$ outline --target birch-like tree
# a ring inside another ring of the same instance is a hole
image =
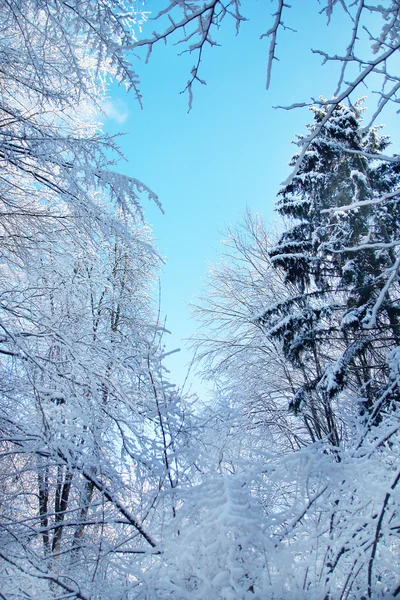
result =
[[[278,302],[301,295],[301,291],[295,282],[285,282],[284,271],[274,268],[270,254],[278,235],[267,229],[261,217],[248,211],[241,225],[236,228],[230,228],[222,245],[220,261],[217,265],[210,268],[205,296],[200,298],[193,314],[201,322],[201,328],[193,340],[202,375],[211,382],[217,382],[217,386],[230,401],[231,405],[247,415],[249,429],[258,430],[264,439],[264,445],[278,446],[285,452],[299,448],[326,435],[327,430],[324,417],[315,398],[298,419],[288,412],[288,408],[298,388],[316,377],[315,366],[309,361],[303,365],[292,365],[285,355],[285,341],[267,334],[261,318],[267,306],[275,306]]]
[[[1,189],[0,340],[1,369],[0,404],[1,438],[0,561],[2,598],[117,598],[142,594],[147,563],[159,554],[160,526],[167,511],[174,518],[174,491],[180,475],[181,440],[185,441],[185,414],[162,366],[163,333],[152,298],[159,259],[143,217],[140,194],[156,201],[156,196],[134,178],[123,176],[113,170],[117,148],[112,138],[102,134],[96,121],[108,81],[114,79],[140,96],[136,77],[126,56],[134,41],[138,15],[124,2],[38,2],[27,1],[2,3],[0,9],[1,128],[0,154],[2,163]]]

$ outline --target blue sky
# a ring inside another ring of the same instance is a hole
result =
[[[289,174],[288,163],[296,148],[290,144],[296,133],[302,133],[311,116],[308,110],[285,111],[272,109],[274,105],[285,105],[323,95],[329,97],[334,91],[337,65],[321,65],[321,58],[311,53],[310,48],[321,48],[328,51],[344,52],[349,31],[343,16],[338,14],[328,28],[324,16],[318,15],[318,2],[300,2],[287,12],[286,24],[298,32],[283,31],[277,51],[280,61],[275,63],[270,91],[265,91],[268,41],[258,39],[271,25],[274,3],[248,0],[242,6],[249,21],[242,24],[239,35],[235,36],[234,24],[227,21],[218,34],[219,47],[208,49],[204,57],[201,75],[208,85],[195,87],[193,109],[188,113],[188,95],[181,95],[195,59],[188,54],[177,56],[180,49],[171,44],[155,47],[148,66],[136,61],[143,97],[143,109],[121,88],[112,88],[108,108],[109,118],[103,127],[110,132],[124,131],[126,135],[119,140],[127,161],[118,168],[144,182],[158,194],[165,211],[163,216],[154,205],[145,204],[146,218],[153,227],[158,247],[166,262],[161,281],[162,311],[166,318],[166,326],[172,333],[165,338],[167,350],[180,347],[183,351],[170,357],[167,363],[173,383],[182,386],[191,354],[184,347],[184,339],[195,333],[196,325],[191,318],[188,303],[202,293],[208,265],[218,260],[218,248],[227,224],[236,224],[247,207],[262,214],[267,222],[275,221],[274,202],[280,184]],[[145,8],[156,14],[162,3],[158,0],[149,0]],[[150,22],[143,32],[146,38],[154,29],[160,31],[162,26]],[[202,384],[194,382],[193,389],[202,392]],[[393,127],[388,127],[388,133],[394,133]]]

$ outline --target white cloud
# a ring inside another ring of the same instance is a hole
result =
[[[104,101],[102,105],[102,109],[104,113],[107,118],[116,122],[119,124],[122,124],[126,122],[129,116],[129,109],[127,104],[123,100],[117,99],[109,99]]]

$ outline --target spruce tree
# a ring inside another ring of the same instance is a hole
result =
[[[268,308],[260,319],[271,335],[281,339],[286,357],[299,368],[306,369],[310,360],[316,366],[317,376],[299,389],[292,402],[292,409],[303,410],[317,396],[322,404],[331,442],[338,444],[337,423],[332,410],[332,402],[344,388],[358,398],[361,413],[372,415],[374,420],[393,395],[389,394],[387,350],[392,350],[398,345],[400,312],[398,288],[400,217],[396,193],[400,172],[400,164],[394,156],[389,162],[380,161],[380,154],[389,146],[389,137],[379,135],[379,128],[363,129],[361,100],[353,106],[338,105],[331,119],[321,128],[327,107],[313,107],[314,121],[308,128],[310,133],[320,130],[308,150],[295,177],[280,190],[277,209],[281,216],[291,219],[291,226],[282,235],[271,253],[273,264],[285,272],[286,280],[300,287],[302,294]],[[305,136],[299,136],[299,144]]]

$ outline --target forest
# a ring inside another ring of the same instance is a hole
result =
[[[322,97],[300,104],[291,99],[286,109],[308,108],[309,126],[295,138],[296,150],[274,204],[282,225],[277,229],[249,209],[241,222],[232,227],[193,312],[200,332],[190,341],[197,368],[213,387],[208,400],[181,392],[166,369],[165,331],[156,294],[163,263],[143,206],[149,200],[162,210],[161,199],[143,182],[117,170],[121,154],[117,137],[103,132],[99,115],[111,84],[123,85],[136,103],[142,102],[137,56],[151,62],[153,47],[176,43],[194,59],[185,89],[190,110],[208,73],[204,58],[218,42],[221,28],[229,21],[240,30],[250,0],[164,0],[157,15],[150,1],[141,4],[128,0],[0,0],[0,600],[370,600],[400,598],[400,157],[391,150],[390,134],[379,125],[385,111],[399,112],[400,0],[322,0],[314,6],[329,21],[340,10],[348,23],[344,54],[319,52],[323,61],[340,67],[329,99]],[[264,35],[268,41],[266,88],[273,86],[278,47],[290,7],[284,0],[273,0]],[[375,107],[367,116],[364,96],[374,91]],[[143,36],[142,23],[154,19],[151,37]]]

